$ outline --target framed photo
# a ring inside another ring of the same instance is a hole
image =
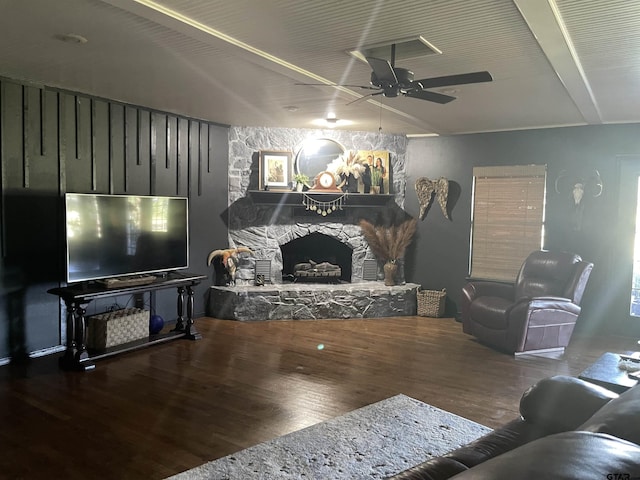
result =
[[[391,188],[393,184],[392,179],[392,173],[390,169],[389,152],[382,150],[358,150],[359,157],[365,159],[365,163],[369,168],[369,175],[361,175],[358,181],[358,193],[374,193],[387,194],[392,193]]]
[[[260,190],[283,191],[287,191],[291,189],[292,175],[292,152],[288,151],[260,151],[260,161],[259,165],[260,169],[260,182],[259,186]]]

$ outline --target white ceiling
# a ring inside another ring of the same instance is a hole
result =
[[[0,0],[0,76],[62,88],[224,124],[250,126],[318,128],[311,120],[325,118],[330,111],[353,124],[338,128],[412,134],[449,134],[573,125],[640,122],[640,0],[157,0]],[[368,85],[371,68],[346,52],[359,46],[413,38],[421,35],[443,53],[399,61],[395,65],[413,70],[416,79],[485,70],[492,74],[494,82],[452,87],[457,100],[443,106],[417,99],[376,97],[347,106],[349,102],[367,93],[366,89],[301,86],[297,82]],[[71,33],[84,36],[89,42],[82,44],[61,41],[55,37]]]

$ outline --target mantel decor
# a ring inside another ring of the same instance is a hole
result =
[[[320,215],[325,216],[337,210],[342,210],[347,198],[347,194],[340,195],[338,198],[326,201],[320,201],[304,193],[302,195],[302,204],[305,206],[306,210],[314,211]]]
[[[319,203],[329,203],[335,200],[341,196],[344,197],[342,203],[342,207],[359,208],[375,208],[382,207],[393,201],[394,195],[388,194],[382,195],[331,193],[308,191],[301,192],[293,191],[277,191],[249,190],[248,194],[252,201],[255,205],[286,206],[290,206],[297,207],[304,203],[306,196]]]
[[[292,162],[293,154],[289,151],[272,151],[264,150],[260,151],[259,174],[260,181],[259,186],[260,190],[283,191],[287,191],[291,189],[292,167]]]

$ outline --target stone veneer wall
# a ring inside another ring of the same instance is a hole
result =
[[[295,154],[306,139],[323,137],[336,140],[348,150],[389,150],[395,200],[399,207],[403,207],[406,187],[406,161],[407,139],[404,135],[351,131],[250,127],[231,127],[229,131],[229,205],[226,212],[228,225],[230,247],[247,246],[254,252],[253,256],[243,255],[236,274],[237,285],[250,285],[254,281],[255,259],[271,259],[271,283],[282,283],[282,257],[280,245],[313,232],[323,233],[353,247],[352,282],[362,281],[362,259],[374,258],[361,234],[357,223],[365,208],[348,208],[348,202],[342,217],[298,217],[292,207],[257,205],[251,201],[247,191],[258,190],[259,150],[290,150]]]

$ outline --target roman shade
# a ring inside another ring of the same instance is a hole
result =
[[[523,166],[508,166],[474,167],[473,172],[474,180],[471,239],[470,278],[513,282],[523,262],[531,252],[542,249],[544,218],[546,165],[527,165]]]

